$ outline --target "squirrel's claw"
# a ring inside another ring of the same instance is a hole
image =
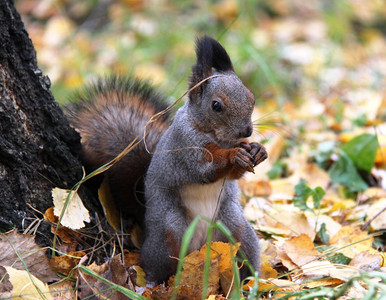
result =
[[[256,143],[251,143],[250,145],[252,148],[251,152],[250,150],[250,155],[253,157],[254,165],[255,166],[259,164],[265,160],[266,158],[267,160],[268,155],[264,146],[260,144]]]
[[[238,150],[237,155],[236,153],[234,164],[238,167],[247,171],[252,172],[253,172],[254,163],[254,159],[246,149],[239,147]]]

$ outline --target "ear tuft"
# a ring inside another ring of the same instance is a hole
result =
[[[213,68],[221,72],[234,71],[232,63],[229,56],[226,51],[219,42],[206,35],[202,37],[197,39],[196,44],[196,55],[197,59],[196,64],[192,67],[193,72],[190,83],[190,87],[192,87],[199,82],[209,76],[213,74]]]

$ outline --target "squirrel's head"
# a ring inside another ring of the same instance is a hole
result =
[[[197,125],[201,130],[213,135],[217,142],[222,143],[228,143],[232,146],[236,145],[241,139],[249,137],[252,133],[252,124],[251,117],[255,101],[252,92],[244,86],[242,82],[235,73],[229,56],[224,48],[215,40],[208,36],[197,39],[196,48],[197,63],[192,67],[193,73],[190,80],[190,88],[207,78],[212,76],[216,76],[206,81],[191,91],[189,95],[189,109],[194,118]]]

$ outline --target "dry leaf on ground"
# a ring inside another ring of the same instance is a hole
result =
[[[72,193],[62,219],[61,222],[62,225],[72,229],[79,229],[84,227],[86,222],[90,222],[90,216],[88,210],[84,206],[80,197],[76,192],[72,191]],[[52,195],[54,202],[54,213],[58,218],[61,214],[68,197],[70,190],[66,190],[58,188],[54,188],[52,191]]]
[[[25,299],[25,298],[34,299],[39,299],[44,298],[48,300],[53,299],[50,291],[47,285],[41,281],[33,275],[24,270],[18,270],[8,266],[5,268],[9,277],[9,281],[12,285],[12,290],[9,291],[14,299],[18,297]]]
[[[284,242],[284,248],[287,254],[296,265],[301,266],[306,264],[317,259],[320,255],[316,249],[310,237],[305,234],[295,237],[293,237]]]
[[[49,261],[46,255],[46,249],[39,246],[35,243],[35,238],[34,236],[18,233],[16,229],[0,235],[0,266],[11,266],[15,269],[21,270],[25,270],[24,264],[26,265],[30,273],[44,282],[50,282],[58,280],[59,278],[49,264]]]

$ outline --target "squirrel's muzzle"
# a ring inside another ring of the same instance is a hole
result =
[[[241,131],[239,135],[241,139],[242,138],[246,138],[251,136],[252,134],[252,130],[253,132],[252,126],[248,125],[250,126],[248,126],[243,130]]]

